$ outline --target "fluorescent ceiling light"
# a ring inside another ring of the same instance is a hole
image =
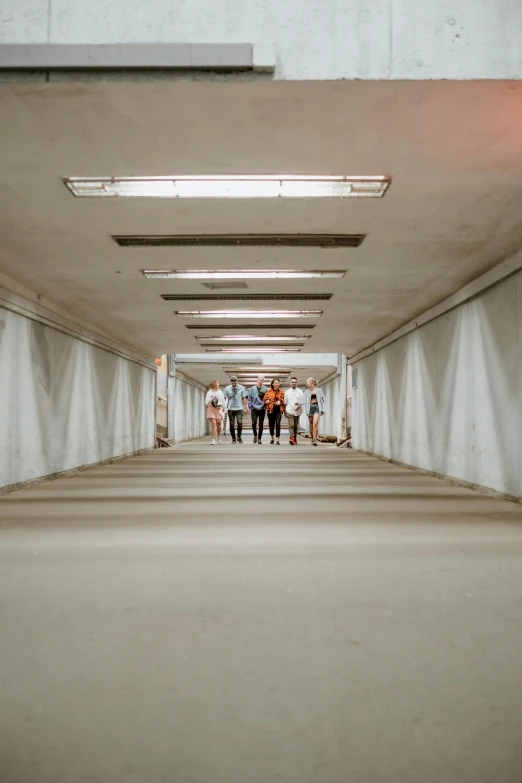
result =
[[[263,375],[264,373],[259,373],[257,374],[248,374],[250,375],[237,374],[237,377],[243,380],[256,380],[259,376],[260,374]],[[283,378],[287,378],[289,375],[288,373],[282,374],[284,373],[276,373],[277,377]],[[269,375],[273,375],[275,373],[269,373]]]
[[[290,373],[292,368],[287,366],[286,367],[278,366],[267,366],[261,365],[249,366],[245,365],[235,366],[226,365],[223,369],[227,374],[236,374],[236,375],[248,373],[255,373],[259,374],[265,372],[278,372],[284,374]]]
[[[259,376],[245,377],[241,376],[237,376],[239,381],[245,383],[255,383]],[[277,377],[282,383],[287,382],[289,376],[284,376],[280,374],[275,374],[269,373],[267,377]]]
[[[248,343],[241,347],[234,343],[227,343],[227,345],[222,347],[223,351],[230,351],[244,353],[258,353],[262,348],[265,353],[269,353],[272,349],[281,348],[304,348],[304,343],[274,343],[270,346],[259,344],[252,345]],[[211,343],[200,343],[200,347],[206,349],[219,347]]]
[[[249,353],[257,354],[286,353],[296,353],[302,350],[300,347],[274,348],[267,348],[263,347],[259,348],[250,348],[250,349],[234,347],[234,348],[214,348],[206,348],[205,351],[209,353],[226,353],[233,354],[238,353],[242,354]]]
[[[290,270],[251,270],[141,270],[145,277],[151,279],[186,279],[201,280],[224,279],[228,280],[235,279],[299,279],[322,278],[343,278],[346,270],[334,270],[326,271],[314,270],[310,271]]]
[[[280,310],[274,311],[260,310],[185,310],[183,311],[176,311],[176,316],[184,318],[220,318],[225,319],[244,318],[248,319],[279,318],[319,318],[322,314],[322,310]]]
[[[76,197],[131,197],[154,198],[270,198],[383,197],[390,184],[390,178],[386,176],[326,176],[278,175],[247,175],[231,176],[220,175],[214,176],[111,177],[93,178],[71,177],[64,178],[64,183]]]
[[[196,341],[203,341],[207,343],[230,343],[234,342],[255,343],[257,344],[273,342],[282,343],[298,343],[310,339],[310,335],[297,336],[277,335],[272,335],[268,336],[264,335],[259,336],[253,335],[207,336],[196,336]]]

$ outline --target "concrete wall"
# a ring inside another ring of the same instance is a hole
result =
[[[176,443],[201,437],[207,434],[206,408],[205,403],[206,390],[199,384],[181,373],[176,369],[174,375],[170,375],[168,381],[168,437],[173,439]]]
[[[521,40],[522,4],[513,0],[340,0],[210,0],[100,0],[4,0],[0,5],[0,43],[19,43],[210,42],[214,43],[243,42],[274,44],[277,57],[276,78],[287,79],[443,79],[520,78],[522,74]]]
[[[11,311],[0,308],[0,488],[154,447],[154,435],[155,373],[152,369]]]
[[[522,493],[521,461],[522,451],[522,272],[517,272],[470,301],[449,311],[356,363],[357,388],[353,390],[353,423],[354,447],[379,454],[412,465],[519,497]]]

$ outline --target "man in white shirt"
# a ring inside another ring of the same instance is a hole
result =
[[[290,437],[289,441],[290,445],[297,445],[297,437],[299,421],[302,411],[302,406],[304,394],[302,390],[297,387],[297,377],[291,377],[291,387],[285,393],[285,410],[289,423],[289,433]]]

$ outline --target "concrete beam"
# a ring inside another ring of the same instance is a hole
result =
[[[260,355],[253,352],[243,353],[223,353],[214,355],[202,354],[175,354],[175,364],[191,364],[228,365],[252,363],[262,366],[283,365],[289,365],[295,368],[300,367],[319,366],[334,366],[339,367],[339,353],[306,353],[302,354],[296,353],[273,353]]]
[[[14,44],[0,45],[0,69],[52,70],[57,69],[168,69],[273,70],[275,66],[275,53],[272,47],[265,45],[257,47],[250,43],[221,43],[117,44],[50,44]]]

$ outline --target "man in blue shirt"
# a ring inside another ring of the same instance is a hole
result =
[[[247,413],[246,401],[247,397],[247,392],[244,386],[237,383],[237,376],[233,375],[230,379],[231,383],[225,388],[223,393],[226,400],[227,409],[229,416],[230,432],[232,440],[232,444],[238,443],[242,444],[242,423],[243,415]],[[237,441],[236,438],[236,422],[237,424]]]
[[[248,394],[248,406],[251,411],[252,417],[252,424],[254,436],[252,443],[262,445],[262,437],[266,408],[263,400],[268,389],[264,382],[264,376],[260,375],[257,380],[257,384],[252,386]]]

